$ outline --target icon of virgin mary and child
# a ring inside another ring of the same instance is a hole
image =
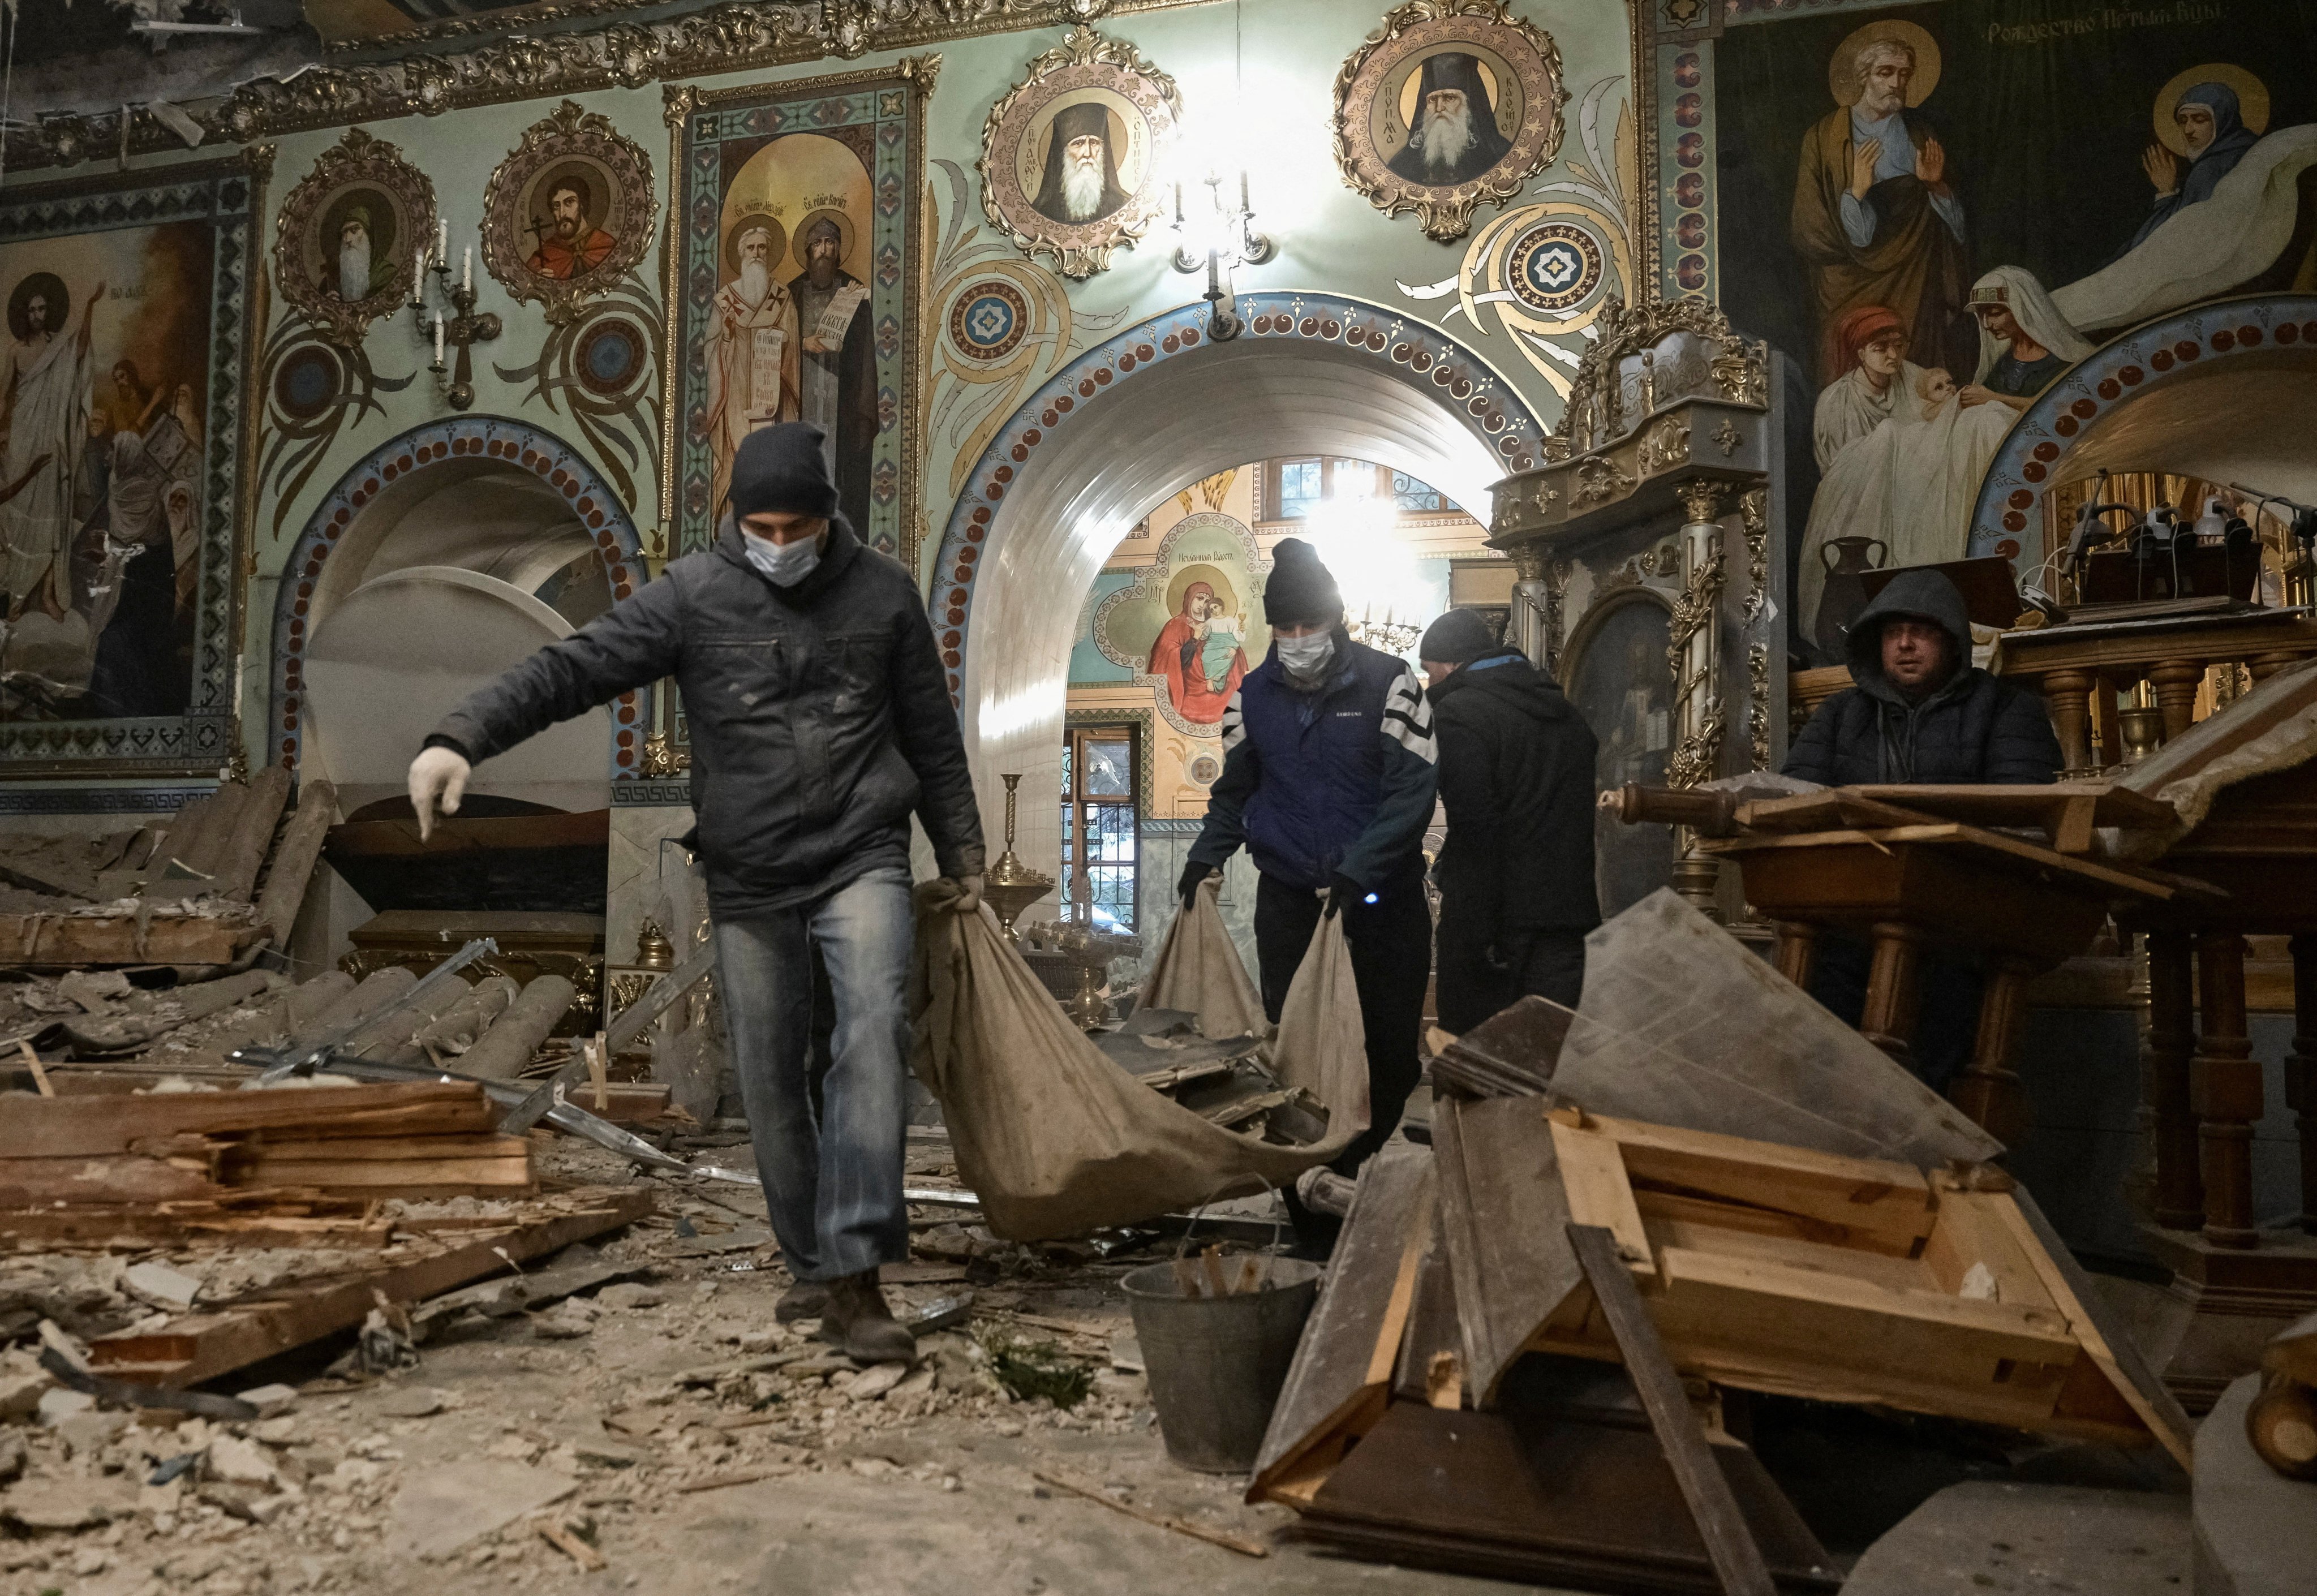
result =
[[[1147,673],[1164,678],[1171,701],[1185,718],[1196,725],[1219,725],[1248,668],[1240,639],[1241,624],[1228,601],[1218,594],[1219,572],[1213,581],[1194,578],[1183,588],[1177,609],[1160,629],[1150,654]]]

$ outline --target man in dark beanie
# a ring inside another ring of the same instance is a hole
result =
[[[1431,919],[1422,878],[1421,840],[1436,803],[1432,723],[1417,679],[1402,661],[1350,639],[1337,584],[1309,543],[1291,538],[1277,544],[1262,602],[1274,642],[1266,659],[1245,677],[1221,718],[1224,762],[1177,890],[1187,907],[1199,883],[1244,844],[1260,872],[1254,923],[1266,1012],[1274,1022],[1323,914],[1342,915],[1359,993],[1370,1076],[1371,1125],[1332,1165],[1348,1175],[1391,1135],[1420,1073],[1418,1047],[1430,963]]]
[[[1448,834],[1433,874],[1442,894],[1436,965],[1436,1008],[1441,1027],[1460,1035],[1529,994],[1574,1008],[1582,988],[1585,935],[1600,923],[1595,873],[1594,817],[1596,738],[1560,688],[1516,649],[1498,643],[1479,614],[1452,609],[1427,629],[1418,649],[1436,717],[1440,794],[1446,811]]]
[[[771,1219],[793,1283],[776,1310],[783,1321],[819,1316],[821,1336],[864,1362],[912,1358],[913,1337],[893,1319],[878,1288],[878,1267],[909,1256],[902,1179],[909,1020],[904,996],[913,938],[908,817],[921,819],[941,870],[978,904],[985,849],[967,762],[926,615],[908,572],[863,544],[838,512],[818,428],[790,423],[751,433],[735,453],[729,511],[713,548],[684,557],[574,636],[549,646],[463,701],[443,720],[410,769],[408,789],[423,834],[458,807],[471,766],[626,691],[674,675],[690,721],[694,830],[685,840],[704,860],[721,998]],[[834,1056],[818,1118],[809,1093],[813,950],[824,958],[835,998]]]

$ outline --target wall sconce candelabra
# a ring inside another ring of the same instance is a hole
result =
[[[429,368],[452,407],[462,410],[471,407],[474,398],[470,349],[473,343],[497,339],[503,328],[497,313],[476,314],[472,246],[465,248],[459,280],[453,283],[448,260],[448,222],[439,230],[434,251],[415,279],[410,308],[422,343],[431,336],[434,354]],[[430,273],[436,279],[439,298],[447,300],[454,314],[446,318],[439,306],[429,315],[425,281]],[[446,348],[456,347],[455,369],[446,377]]]
[[[1234,339],[1244,330],[1244,322],[1237,316],[1231,272],[1237,266],[1263,264],[1276,253],[1272,239],[1253,228],[1247,173],[1240,169],[1235,202],[1225,177],[1215,172],[1190,183],[1194,194],[1186,209],[1184,183],[1176,183],[1175,230],[1178,241],[1172,262],[1176,270],[1187,274],[1204,269],[1210,281],[1203,297],[1210,305],[1209,336],[1219,343]],[[1196,192],[1203,187],[1206,192],[1203,199]]]

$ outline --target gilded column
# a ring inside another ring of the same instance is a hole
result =
[[[1668,768],[1668,785],[1678,790],[1715,778],[1725,723],[1724,699],[1719,676],[1720,634],[1719,599],[1726,579],[1722,529],[1722,484],[1696,478],[1677,487],[1687,518],[1678,536],[1683,585],[1670,624],[1668,665],[1673,684],[1675,746]],[[1677,854],[1672,883],[1678,894],[1702,912],[1715,917],[1719,861],[1700,851],[1695,834],[1684,827],[1677,834]]]

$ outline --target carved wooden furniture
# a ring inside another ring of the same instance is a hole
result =
[[[1625,307],[1611,299],[1600,321],[1601,335],[1582,359],[1559,431],[1546,441],[1546,464],[1498,484],[1490,541],[1513,556],[1518,573],[1506,638],[1567,686],[1583,667],[1586,653],[1607,613],[1631,602],[1655,602],[1669,618],[1663,685],[1671,714],[1662,773],[1648,776],[1678,789],[1729,772],[1772,768],[1785,748],[1785,607],[1782,490],[1774,469],[1785,447],[1763,345],[1739,338],[1718,309],[1694,299]],[[1714,866],[1684,842],[1673,883],[1701,909],[1715,914]],[[1634,775],[1604,771],[1612,783]],[[1623,659],[1607,667],[1631,675]],[[1613,728],[1595,727],[1606,744]]]
[[[2145,933],[2149,976],[2149,1039],[2144,1080],[2153,1122],[2157,1185],[2150,1246],[2176,1274],[2174,1291],[2196,1309],[2165,1377],[2192,1407],[2210,1406],[2229,1381],[2258,1367],[2262,1342],[2297,1315],[2317,1308],[2317,664],[2273,678],[2129,773],[2126,782],[2144,793],[2205,787],[2192,798],[2194,825],[2161,856],[2164,865],[2211,882],[2230,895],[2219,904],[2182,899],[2139,905],[2120,923]],[[2267,1225],[2255,1205],[2252,1129],[2266,1110],[2261,1065],[2253,1057],[2246,1014],[2246,933],[2287,934],[2294,968],[2295,1028],[2286,1065],[2286,1093],[2298,1122],[2299,1212]],[[2214,772],[2234,760],[2268,771],[2220,786]]]
[[[2223,612],[2086,621],[2005,633],[1993,668],[2003,677],[2036,682],[2046,697],[2068,771],[2113,767],[2124,757],[2113,715],[2102,715],[2093,706],[2098,696],[2148,682],[2161,709],[2167,740],[2184,734],[2192,724],[2198,690],[2210,665],[2243,664],[2258,684],[2282,666],[2317,654],[2317,621],[2304,612],[2269,609],[2241,609]]]

